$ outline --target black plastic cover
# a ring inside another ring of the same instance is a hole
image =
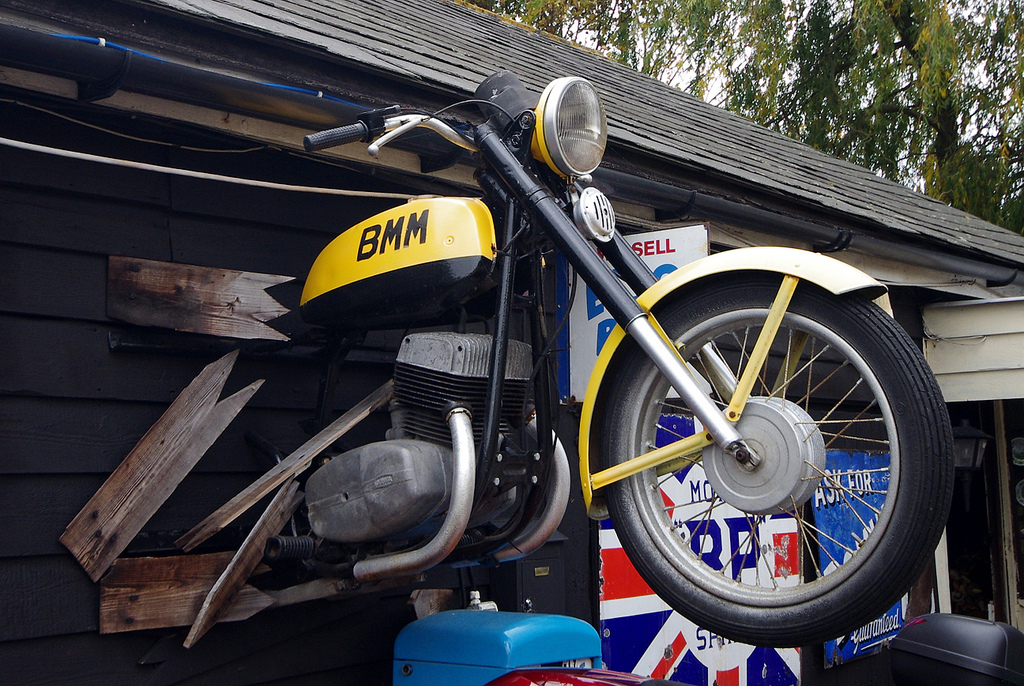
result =
[[[892,675],[897,686],[933,686],[937,684],[955,684],[959,686],[998,686],[1005,684],[1024,686],[1024,634],[1008,624],[952,614],[929,614],[908,622],[890,644]]]
[[[533,109],[538,105],[539,95],[528,91],[515,74],[506,70],[489,75],[477,88],[475,96],[479,100],[492,102],[498,107],[492,107],[481,103],[481,110],[488,117],[497,115],[498,126],[503,129],[524,111]]]

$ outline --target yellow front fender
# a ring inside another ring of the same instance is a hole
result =
[[[651,312],[660,301],[677,290],[712,275],[733,271],[751,271],[774,272],[793,276],[810,282],[837,295],[859,292],[866,298],[876,300],[880,306],[891,314],[886,287],[865,273],[836,259],[819,254],[796,249],[779,247],[754,247],[727,251],[706,257],[686,265],[667,275],[638,297],[637,301],[645,311]],[[614,369],[625,334],[621,327],[616,326],[606,340],[592,372],[584,398],[580,424],[579,444],[580,470],[584,498],[588,514],[595,519],[607,517],[602,495],[594,493],[591,476],[593,464],[591,446],[596,445],[598,437],[593,422],[606,388],[606,377],[610,369]]]

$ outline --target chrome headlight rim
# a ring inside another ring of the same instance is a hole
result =
[[[537,119],[534,141],[534,154],[557,173],[569,178],[585,176],[594,171],[601,162],[607,142],[607,122],[604,108],[596,89],[590,81],[582,77],[570,76],[556,79],[548,84],[541,96],[536,109]],[[578,160],[573,160],[563,147],[559,129],[559,118],[563,98],[568,91],[575,86],[584,86],[592,94],[598,117],[597,137],[599,141],[599,152],[593,165],[577,164]]]

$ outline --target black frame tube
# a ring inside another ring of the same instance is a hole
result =
[[[481,442],[478,452],[475,498],[478,503],[486,489],[494,459],[500,427],[500,420],[507,359],[512,300],[514,294],[515,264],[515,247],[509,243],[522,218],[522,214],[517,204],[509,202],[505,204],[503,235],[504,249],[498,251],[497,256],[500,271],[494,332],[489,363],[487,390]]]
[[[645,262],[636,255],[628,241],[619,233],[615,231],[612,240],[602,243],[598,246],[603,254],[618,272],[620,276],[638,296],[657,282],[657,278]]]
[[[527,168],[509,150],[500,134],[488,122],[477,127],[476,142],[481,154],[494,172],[498,175],[535,221],[540,225],[573,267],[579,273],[612,315],[616,322],[625,329],[635,318],[647,316],[631,294],[606,265],[596,250],[579,232],[560,207],[549,189]]]

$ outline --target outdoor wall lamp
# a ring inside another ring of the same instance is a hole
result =
[[[982,431],[971,426],[968,419],[961,419],[960,425],[952,427],[952,432],[954,440],[954,461],[958,477],[963,486],[963,498],[965,512],[970,510],[970,493],[973,474],[981,468],[988,441],[993,438]]]

